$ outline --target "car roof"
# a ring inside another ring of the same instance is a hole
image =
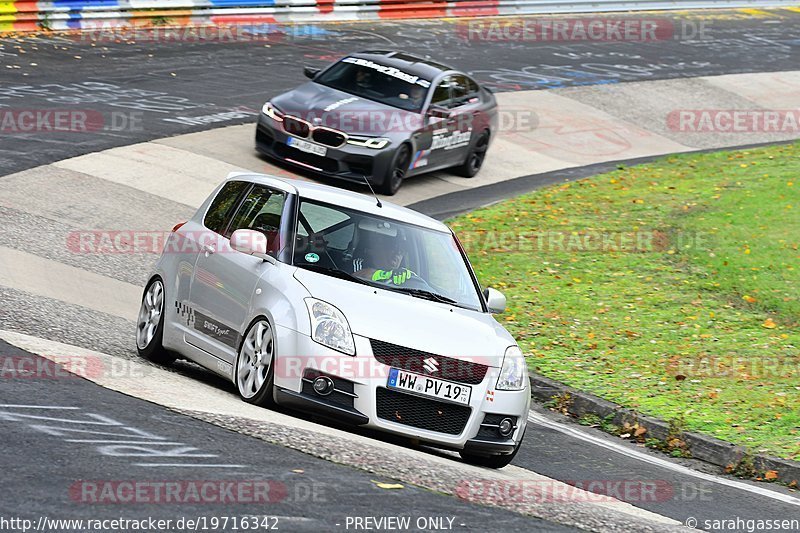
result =
[[[425,215],[407,208],[381,200],[382,207],[378,207],[375,197],[339,188],[303,180],[279,177],[270,175],[246,172],[231,172],[225,180],[244,180],[273,187],[288,193],[300,195],[300,197],[340,206],[441,232],[450,233],[449,228],[443,223]]]
[[[375,50],[370,50],[351,54],[347,57],[353,57],[371,60],[387,66],[391,66],[408,73],[427,79],[432,80],[440,74],[444,72],[457,70],[449,66],[432,60],[426,57],[422,57],[401,51]]]

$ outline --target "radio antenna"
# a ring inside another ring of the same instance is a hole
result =
[[[362,177],[372,193],[376,201],[377,205],[377,207],[382,208],[382,204],[380,200],[371,185],[366,175],[362,173]]]

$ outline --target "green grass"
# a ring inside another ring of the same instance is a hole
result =
[[[509,309],[497,318],[515,335],[536,372],[662,419],[681,420],[685,428],[789,459],[800,459],[800,236],[800,144],[745,151],[676,156],[563,185],[546,188],[448,221],[464,243],[482,283],[505,292]]]

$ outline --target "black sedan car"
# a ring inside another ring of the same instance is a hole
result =
[[[362,183],[367,179],[379,193],[391,195],[397,191],[405,178],[431,171],[451,168],[460,175],[471,178],[480,170],[492,138],[497,132],[497,104],[493,94],[462,72],[431,60],[396,51],[369,51],[349,55],[322,70],[306,67],[303,73],[312,80],[272,99],[263,106],[257,126],[256,145],[258,151],[266,156],[320,175]]]

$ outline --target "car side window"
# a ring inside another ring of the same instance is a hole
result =
[[[436,87],[432,96],[431,105],[434,105],[447,108],[451,107],[451,96],[450,87],[452,78],[449,77],[442,80]]]
[[[203,223],[205,227],[217,233],[222,234],[232,213],[240,196],[250,184],[243,181],[231,181],[224,185],[212,202],[205,216]]]
[[[470,103],[475,98],[479,98],[479,90],[477,84],[472,80],[463,75],[452,76],[453,81],[452,85],[453,93],[453,107],[456,107]]]
[[[285,194],[257,184],[247,195],[235,215],[224,236],[228,239],[237,229],[250,229],[258,231],[268,236],[268,253],[277,252],[280,247],[278,246],[281,217],[285,200]]]

